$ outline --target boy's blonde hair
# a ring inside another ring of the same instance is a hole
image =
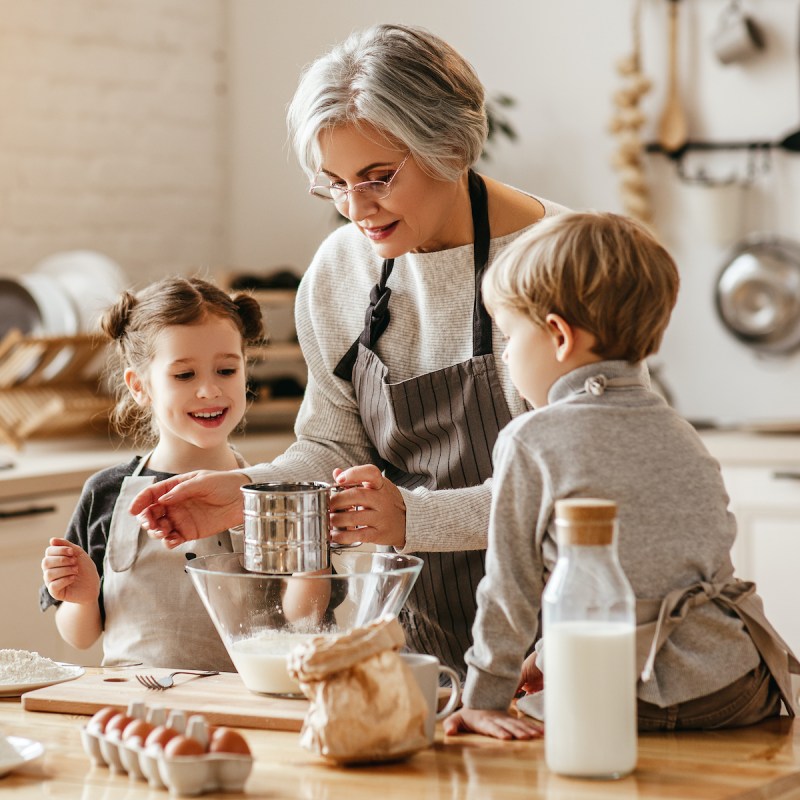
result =
[[[548,313],[558,314],[571,325],[589,331],[597,339],[592,351],[604,359],[625,360],[634,364],[657,351],[677,298],[679,275],[673,258],[644,226],[630,218],[612,213],[571,212],[543,220],[513,242],[498,256],[483,280],[484,302],[490,313],[502,306],[527,315],[537,324],[544,326]]]

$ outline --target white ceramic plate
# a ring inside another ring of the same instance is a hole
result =
[[[24,683],[16,684],[0,684],[0,697],[12,697],[19,696],[26,692],[76,679],[84,674],[85,670],[81,666],[64,665],[65,676],[57,679],[41,680],[32,680]]]
[[[54,254],[40,262],[34,268],[34,273],[47,275],[58,281],[77,306],[80,328],[84,332],[96,331],[98,321],[103,312],[112,304],[117,301],[122,291],[130,286],[130,282],[121,266],[103,254],[94,251],[78,250]]]
[[[0,761],[0,778],[17,768],[43,755],[44,751],[44,747],[40,742],[20,737],[8,736],[7,740],[12,747],[17,751],[18,758],[4,761]]]

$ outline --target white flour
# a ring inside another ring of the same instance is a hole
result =
[[[42,656],[35,652],[11,649],[0,649],[0,686],[57,680],[68,677],[72,674],[72,670]]]

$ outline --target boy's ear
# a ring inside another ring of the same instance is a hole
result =
[[[551,335],[555,349],[555,354],[557,361],[562,362],[566,361],[573,352],[575,345],[575,332],[571,325],[559,315],[554,313],[546,315],[545,322],[548,330]]]
[[[124,373],[124,380],[131,395],[137,404],[141,406],[149,405],[150,399],[148,395],[143,381],[133,369],[127,368]]]

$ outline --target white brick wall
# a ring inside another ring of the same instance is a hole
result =
[[[225,236],[226,166],[226,14],[224,0],[0,0],[0,274],[16,275],[30,270],[42,257],[68,249],[96,249],[118,262],[137,286],[167,272],[209,270],[219,265],[226,250]]]

